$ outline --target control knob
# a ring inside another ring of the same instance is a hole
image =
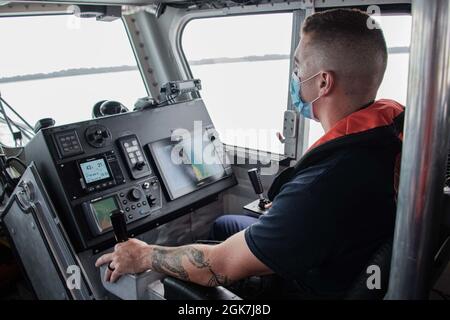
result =
[[[129,196],[130,200],[135,201],[139,201],[141,198],[142,194],[140,190],[136,188],[134,188],[129,192]]]

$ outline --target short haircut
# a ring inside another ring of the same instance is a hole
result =
[[[378,90],[383,78],[387,63],[387,48],[385,39],[382,31],[378,24],[369,15],[362,11],[354,9],[333,9],[311,15],[305,21],[302,28],[302,33],[309,36],[309,44],[313,49],[320,68],[336,71],[338,78],[343,79],[348,94],[361,94],[369,89]]]

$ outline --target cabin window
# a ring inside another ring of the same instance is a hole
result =
[[[93,19],[80,19],[68,14],[60,16],[0,17],[0,37],[1,41],[0,60],[0,89],[2,97],[23,116],[32,125],[42,118],[50,117],[55,119],[57,125],[90,119],[93,105],[100,100],[118,100],[130,109],[139,97],[148,96],[123,23],[120,19],[112,22],[100,22]],[[1,126],[1,134],[0,138],[3,143],[11,144],[12,140],[6,126]]]
[[[385,98],[395,100],[406,106],[407,94],[408,73],[409,59],[409,51],[411,35],[411,27],[412,19],[410,15],[391,15],[389,16],[382,16],[377,19],[381,25],[388,47],[388,63],[385,75],[382,83],[378,92],[377,99]],[[320,124],[314,121],[310,121],[309,137],[309,147],[322,136],[324,132]]]
[[[276,137],[276,131],[282,132],[283,114],[287,107],[290,60],[292,28],[292,13],[277,13],[227,17],[196,19],[188,23],[183,33],[182,46],[190,67],[193,77],[201,79],[203,88],[200,92],[221,139],[224,144],[284,154],[284,147]]]

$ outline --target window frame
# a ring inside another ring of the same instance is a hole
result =
[[[49,12],[33,11],[33,8],[30,8],[29,11],[12,14],[0,14],[0,19],[9,18],[25,18],[42,17],[65,16],[71,16],[75,13],[70,13],[66,11],[61,11],[61,8],[57,7],[58,10],[56,10],[53,12]],[[147,79],[144,75],[141,66],[135,47],[132,40],[132,35],[130,32],[124,16],[123,15],[120,19],[122,23],[123,29],[127,37],[131,50],[132,50],[134,59],[138,68],[138,71],[143,84],[147,95],[150,95],[149,87]],[[104,21],[98,21],[98,23],[109,23]]]
[[[182,48],[182,38],[185,26],[192,20],[197,19],[229,16],[274,13],[292,12],[294,15],[292,36],[299,40],[301,27],[305,18],[315,12],[338,8],[357,8],[365,11],[369,5],[378,5],[381,9],[383,15],[411,15],[411,0],[379,0],[368,3],[349,2],[344,4],[340,1],[333,1],[314,4],[302,2],[298,2],[263,4],[256,6],[246,6],[232,7],[220,10],[182,11],[178,12],[177,19],[171,26],[169,40],[174,49],[174,57],[182,76],[186,79],[193,77],[190,67]],[[307,150],[309,137],[309,121],[300,116],[298,119],[297,131],[295,139],[296,143],[296,157],[287,157],[285,144],[285,154],[269,154],[273,161],[281,161],[287,164],[291,160],[299,160]],[[225,145],[226,150],[240,154],[246,154],[245,158],[248,159],[255,155],[261,151],[230,145]],[[290,95],[288,94],[287,110],[291,109]],[[291,46],[293,48],[293,53],[296,47],[293,40]],[[296,16],[296,11],[300,17]]]
[[[283,8],[271,8],[271,10],[263,9],[256,10],[254,9],[242,8],[235,10],[236,12],[223,14],[223,11],[210,11],[206,13],[199,12],[186,15],[179,26],[179,30],[177,33],[177,51],[181,59],[181,65],[185,72],[188,78],[193,78],[193,74],[186,56],[183,49],[182,42],[182,38],[186,27],[191,21],[201,19],[211,19],[223,17],[229,17],[249,15],[275,14],[280,13],[293,13],[291,32],[291,57],[298,44],[294,40],[299,38],[299,33],[300,29],[298,28],[299,16],[296,12],[305,12],[305,10],[301,10],[304,6],[302,3],[289,9]],[[258,153],[263,153],[268,155],[273,161],[282,161],[286,159],[293,158],[288,156],[286,151],[287,147],[285,146],[283,154],[276,153],[245,147],[227,144],[224,143],[225,149],[238,155],[245,154],[245,158],[250,159],[254,157],[257,157]],[[287,76],[286,87],[287,100],[286,101],[286,111],[292,109],[289,91],[289,81],[293,68],[293,63],[291,58],[289,66],[289,72]],[[296,143],[296,159],[298,156],[298,145],[299,137],[300,127],[303,126],[304,121],[302,117],[298,117],[299,120],[297,126],[297,135],[295,139]]]
[[[125,32],[127,36],[128,42],[132,50],[134,59],[135,59],[137,67],[145,88],[147,96],[151,96],[150,85],[147,78],[144,73],[142,66],[140,58],[139,60],[139,55],[136,48],[135,44],[133,40],[132,32],[130,30],[126,20],[125,16],[122,15],[120,19],[123,25],[124,29]]]

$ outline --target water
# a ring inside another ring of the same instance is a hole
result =
[[[72,16],[44,16],[40,17],[13,17],[0,19],[0,37],[5,45],[0,53],[0,77],[55,71],[83,67],[134,65],[135,61],[122,21],[118,20],[110,23],[100,23],[92,19],[77,19]],[[289,72],[289,59],[285,60],[246,62],[192,66],[194,77],[202,79],[203,89],[201,93],[214,123],[225,143],[280,153],[284,153],[284,147],[275,136],[276,131],[282,131],[283,114],[287,107]],[[42,118],[53,117],[58,125],[90,119],[92,106],[100,100],[118,100],[131,109],[138,98],[147,95],[138,70],[105,74],[90,75],[0,84],[1,95],[32,124]],[[237,57],[267,54],[289,54],[292,34],[292,13],[282,13],[194,20],[188,24],[183,35],[183,47],[189,59],[197,60],[206,58]],[[378,97],[394,99],[406,104],[406,92],[408,64],[408,54],[390,55],[388,69]],[[411,16],[383,16],[381,20],[389,47],[409,46],[411,29]],[[309,140],[309,146],[324,133],[319,123],[311,122]],[[11,144],[11,137],[5,126],[0,126],[0,142]]]
[[[279,153],[284,153],[284,147],[275,136],[277,131],[282,132],[283,114],[287,107],[289,68],[289,60],[246,62],[192,66],[194,77],[202,79],[203,88],[201,94],[223,142],[230,144]],[[41,118],[50,117],[54,118],[58,125],[90,119],[93,104],[101,100],[118,100],[131,110],[136,100],[147,95],[139,71],[126,71],[114,73],[70,77],[1,84],[0,90],[4,98],[33,125]],[[389,57],[388,69],[377,98],[391,98],[405,105],[408,69],[408,54],[396,54]],[[309,146],[324,134],[320,124],[311,121],[310,125]],[[4,126],[0,137],[3,143],[11,144],[10,135]]]
[[[282,132],[283,122],[283,114],[287,107],[289,72],[289,60],[246,62],[193,66],[192,71],[194,75],[202,80],[203,88],[201,94],[221,139],[224,143],[279,153],[283,153],[284,147],[276,137],[276,131]]]
[[[56,124],[59,125],[91,119],[92,108],[95,103],[101,100],[116,100],[121,102],[131,110],[137,99],[147,95],[142,79],[138,71],[127,71],[114,73],[57,78],[51,79],[27,81],[14,83],[0,84],[0,90],[3,98],[24,117],[32,126],[40,119],[50,117],[56,120]],[[9,134],[1,136],[3,143],[11,145],[11,140]]]

